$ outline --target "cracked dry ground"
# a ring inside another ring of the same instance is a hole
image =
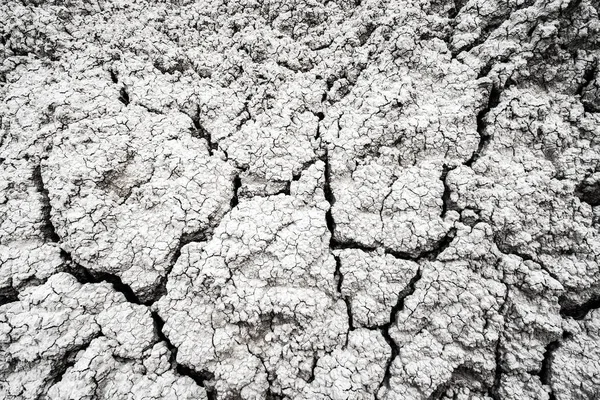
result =
[[[282,0],[244,1],[6,0],[0,3],[0,378],[0,399],[324,399],[423,399],[552,400],[600,398],[600,3],[596,0],[366,0],[360,1]]]

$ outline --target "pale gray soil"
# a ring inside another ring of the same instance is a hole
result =
[[[600,399],[600,3],[596,0],[370,0],[366,1],[284,0],[240,1],[4,0],[0,10],[0,399],[178,399],[358,399],[557,400]]]

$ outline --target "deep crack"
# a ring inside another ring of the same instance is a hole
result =
[[[444,164],[442,172],[440,179],[443,183],[444,189],[442,197],[442,210],[440,215],[441,219],[445,217],[448,210],[452,210],[454,208],[452,203],[450,199],[451,195],[451,191],[449,186],[446,181],[448,173],[454,169]]]
[[[335,201],[330,184],[330,169],[328,155],[326,150],[325,157],[325,170],[324,174],[325,180],[323,189],[325,197],[330,206],[326,213],[326,221],[327,227],[330,233],[330,240],[329,247],[331,251],[335,248],[335,223],[331,213],[332,208]],[[341,262],[338,256],[334,255],[336,263],[336,268],[334,272],[334,279],[336,283],[336,290],[337,292],[343,300],[346,306],[348,321],[348,333],[347,331],[345,346],[348,346],[349,332],[355,329],[353,323],[353,319],[350,299],[346,296],[342,295],[343,274],[341,272]]]
[[[219,149],[218,143],[213,143],[211,134],[208,132],[200,122],[200,108],[198,105],[196,113],[192,118],[193,123],[192,136],[197,138],[201,138],[207,141],[207,148],[210,156],[212,156],[214,151]]]
[[[564,332],[562,338],[551,342],[546,345],[540,370],[538,375],[542,384],[547,385],[550,389],[549,400],[555,400],[556,396],[552,387],[552,364],[554,357],[554,353],[561,345],[563,340],[568,340],[572,336],[569,332]]]
[[[586,68],[582,77],[582,80],[580,84],[579,84],[575,94],[581,96],[585,87],[589,85],[591,81],[595,78],[596,70],[596,69],[598,65],[598,60],[594,58],[594,61],[590,63],[591,65]]]
[[[11,286],[6,286],[8,287],[1,288],[0,291],[0,306],[13,302],[18,301],[18,291]]]
[[[85,284],[90,283],[100,283],[105,282],[111,284],[115,290],[123,294],[126,300],[131,303],[138,304],[145,304],[138,297],[129,285],[123,282],[118,275],[102,271],[93,271],[75,262],[70,254],[64,250],[61,250],[61,255],[66,265],[66,270],[77,279],[79,283]]]
[[[488,393],[490,397],[494,400],[501,400],[502,398],[499,393],[500,387],[501,387],[502,375],[504,371],[502,365],[502,359],[503,355],[501,347],[501,340],[502,339],[498,338],[495,348],[494,354],[495,362],[496,366],[494,372],[494,378],[493,385],[489,388]]]
[[[448,230],[448,231],[443,237],[436,242],[430,250],[422,251],[415,255],[407,252],[397,251],[390,249],[385,249],[385,253],[393,256],[398,259],[418,261],[423,259],[430,260],[434,260],[444,251],[450,246],[456,235],[457,228],[453,227]]]
[[[390,335],[389,331],[392,326],[396,324],[398,313],[404,309],[405,299],[416,291],[416,284],[421,279],[422,275],[420,267],[409,283],[398,295],[397,303],[391,308],[389,323],[385,324],[381,326],[381,332],[391,349],[391,355],[386,364],[384,377],[378,388],[376,395],[378,399],[378,392],[384,386],[388,388],[390,387],[391,367],[396,357],[398,356],[400,348]]]
[[[60,360],[57,365],[54,365],[45,385],[45,389],[37,396],[36,400],[44,400],[48,398],[47,393],[52,386],[62,381],[68,369],[74,366],[76,362],[76,356],[82,351],[86,350],[94,339],[100,336],[99,333],[89,338],[89,341],[68,351]]]
[[[49,193],[45,186],[41,173],[41,165],[38,164],[34,169],[32,176],[34,184],[38,192],[41,196],[42,207],[41,208],[43,223],[41,230],[46,240],[52,242],[59,242],[60,238],[56,231],[55,227],[51,219],[51,213],[52,209],[49,197]]]
[[[588,204],[593,207],[600,205],[600,181],[596,182],[590,183],[583,182],[577,185],[575,189],[574,195],[582,201]]]
[[[470,167],[476,161],[480,158],[483,152],[491,140],[491,136],[486,132],[487,124],[486,119],[490,111],[498,105],[501,93],[501,92],[496,85],[492,85],[486,106],[478,112],[476,120],[477,122],[477,131],[480,138],[477,149],[475,151],[472,156],[463,164]]]
[[[239,174],[235,176],[233,183],[233,195],[231,200],[230,201],[230,208],[232,209],[236,207],[239,203],[239,197],[238,193],[239,189],[242,185],[240,175],[239,177]]]
[[[129,105],[130,101],[130,97],[127,88],[124,86],[120,88],[118,100],[126,106]]]
[[[327,227],[331,234],[330,243],[330,247],[336,243],[335,235],[335,224],[334,220],[332,216],[332,209],[334,205],[335,201],[335,197],[333,194],[330,182],[331,176],[329,159],[328,152],[326,149],[324,157],[325,168],[324,175],[324,183],[323,188],[325,199],[329,203],[330,207],[326,213],[326,221]]]
[[[213,385],[208,382],[215,380],[214,379],[214,374],[208,371],[197,371],[187,366],[177,363],[176,359],[177,357],[177,348],[171,342],[168,337],[164,334],[163,330],[165,322],[157,312],[152,312],[152,316],[154,323],[155,332],[159,340],[165,343],[171,354],[170,361],[179,375],[185,376],[190,378],[199,386],[205,388],[208,400],[214,400],[218,397],[216,391]]]
[[[600,308],[600,294],[597,294],[582,304],[574,304],[567,302],[562,298],[558,301],[561,305],[560,311],[560,315],[564,317],[570,317],[576,320],[582,320],[587,316],[590,311]]]
[[[112,69],[109,69],[110,77],[111,77],[111,81],[116,84],[117,82],[118,84],[118,76],[116,72]]]

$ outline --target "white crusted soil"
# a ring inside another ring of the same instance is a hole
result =
[[[12,400],[196,399],[449,400],[588,400],[600,398],[600,104],[600,4],[595,0],[311,0],[227,1],[25,0],[0,3],[0,398]]]

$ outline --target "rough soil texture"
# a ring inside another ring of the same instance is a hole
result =
[[[194,399],[559,400],[600,399],[600,3],[596,0],[244,0],[240,1],[6,0],[0,4],[0,398],[8,400]]]

